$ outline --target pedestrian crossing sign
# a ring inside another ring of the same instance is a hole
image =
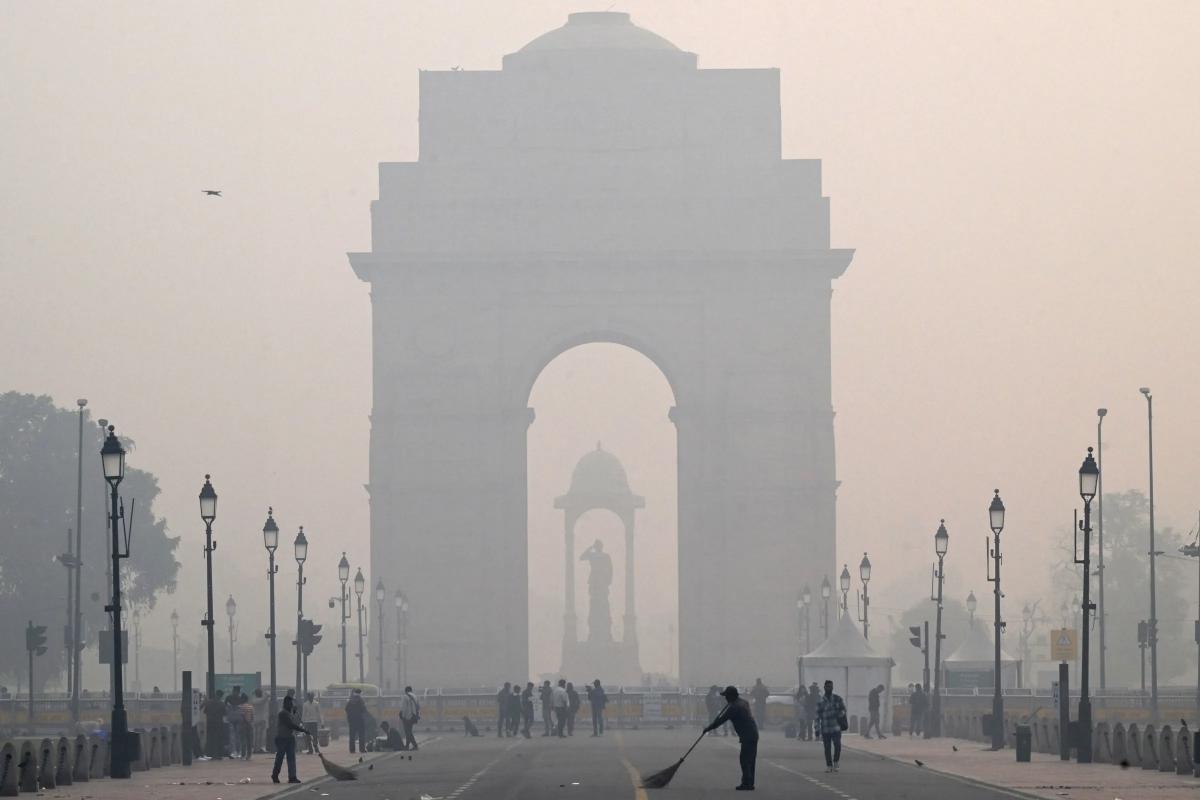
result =
[[[1050,631],[1051,661],[1074,661],[1078,659],[1077,644],[1077,632],[1073,629],[1055,629]]]

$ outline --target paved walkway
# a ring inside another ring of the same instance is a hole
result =
[[[883,741],[852,736],[844,740],[846,747],[909,764],[919,760],[928,769],[1010,789],[1034,797],[1076,800],[1141,800],[1148,797],[1157,800],[1196,800],[1200,795],[1200,778],[1196,778],[1134,768],[1125,769],[1107,764],[1080,765],[1074,762],[1063,762],[1056,756],[1034,752],[1030,763],[1016,763],[1013,748],[993,752],[980,742],[946,738],[925,740],[906,736],[892,736]]]
[[[261,754],[249,761],[231,760],[193,762],[191,766],[176,765],[134,773],[130,780],[114,780],[107,778],[44,790],[37,796],[74,800],[255,800],[287,787],[286,783],[276,786],[269,778],[274,756]],[[326,775],[316,755],[297,754],[297,771],[306,788]],[[358,755],[352,756],[336,744],[325,753],[332,762],[348,766],[357,762]],[[363,757],[366,762],[387,754],[371,752]],[[286,764],[280,779],[286,782]],[[310,795],[315,798],[321,796],[318,792]]]

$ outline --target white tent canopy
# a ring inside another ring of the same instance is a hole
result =
[[[815,682],[823,689],[824,680],[833,680],[834,692],[842,696],[846,703],[849,715],[866,716],[868,712],[868,692],[882,683],[886,690],[881,696],[881,724],[886,730],[891,724],[891,672],[894,662],[890,656],[877,654],[848,613],[843,613],[832,633],[819,647],[799,659],[799,680],[805,686]]]
[[[948,688],[994,688],[994,667],[995,661],[994,640],[985,624],[972,620],[965,637],[960,646],[943,661],[944,680],[942,684]],[[1001,648],[1001,669],[1002,685],[1006,688],[1016,688],[1020,663]]]

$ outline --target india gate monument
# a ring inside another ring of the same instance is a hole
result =
[[[853,251],[830,248],[830,203],[822,194],[820,160],[782,158],[779,70],[699,68],[698,56],[637,25],[625,13],[578,13],[504,58],[501,70],[420,72],[419,159],[380,165],[379,198],[371,204],[372,251],[349,255],[354,271],[370,285],[373,314],[373,404],[370,447],[371,577],[404,588],[411,608],[405,646],[407,681],[415,686],[465,687],[530,677],[527,510],[527,430],[536,420],[529,393],[542,368],[563,351],[586,342],[614,342],[634,348],[658,365],[674,393],[678,480],[679,671],[682,685],[796,681],[796,593],[835,575],[835,469],[830,351],[831,283],[848,267]],[[585,471],[586,482],[554,501],[566,516],[565,571],[588,581],[597,640],[568,629],[577,621],[573,588],[563,615],[564,666],[574,681],[618,681],[587,662],[589,649],[617,643],[638,664],[633,580],[624,587],[626,620],[616,626],[607,602],[613,559],[635,560],[634,513],[642,500],[629,487],[599,482]],[[609,508],[626,522],[625,552],[573,541],[573,519],[590,507]]]

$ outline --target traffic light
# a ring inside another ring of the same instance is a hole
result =
[[[921,626],[909,626],[910,633],[912,634],[909,640],[912,645],[918,649],[922,649],[921,630]]]
[[[1148,633],[1149,629],[1148,623],[1144,621],[1139,621],[1137,627],[1137,632],[1138,642],[1140,646],[1145,646],[1149,641]]]
[[[304,655],[311,655],[316,645],[321,641],[322,637],[319,632],[323,626],[315,624],[310,620],[302,619],[299,621],[298,636],[299,644]]]
[[[44,655],[47,651],[45,645],[47,640],[46,635],[47,626],[36,626],[29,620],[26,630],[26,650],[38,656]]]

